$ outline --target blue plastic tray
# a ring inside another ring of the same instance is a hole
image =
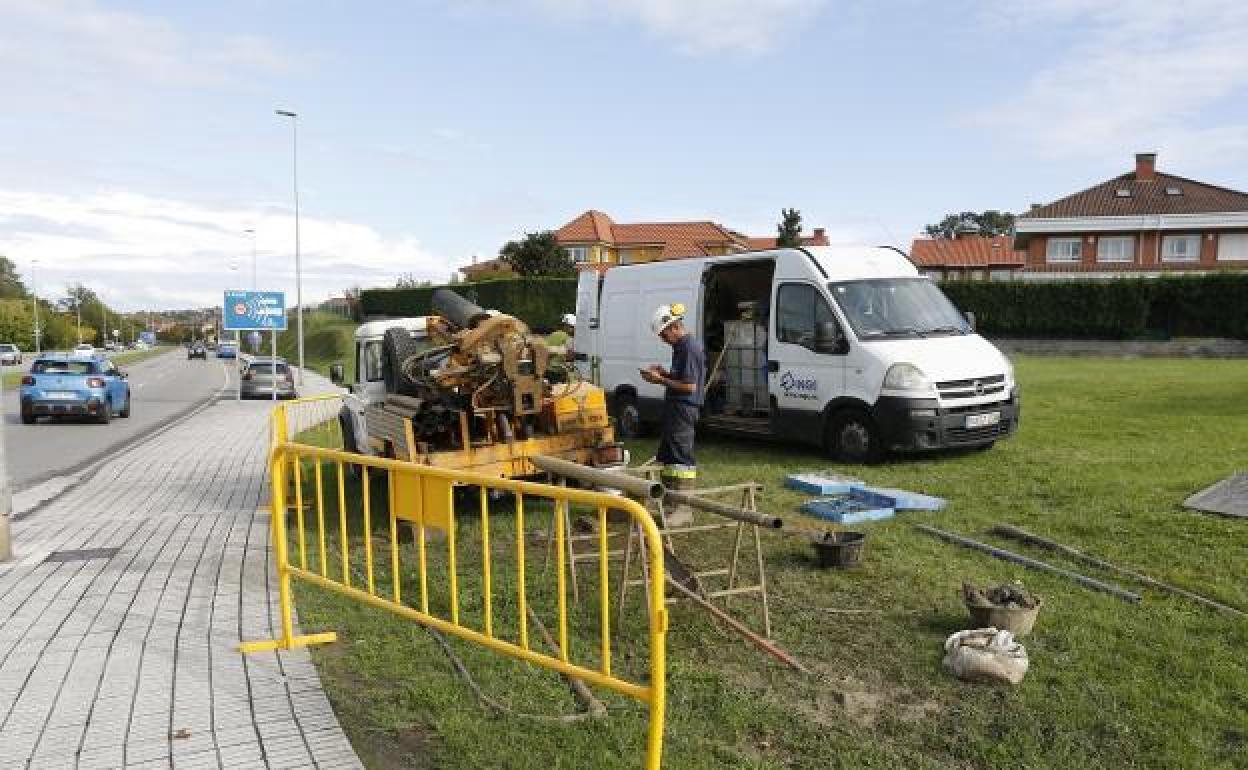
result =
[[[804,513],[837,523],[846,524],[892,518],[895,514],[895,501],[889,497],[859,488],[853,488],[846,494],[820,498],[806,502],[800,507]]]
[[[785,485],[790,488],[813,495],[841,495],[848,494],[854,487],[863,486],[863,482],[858,479],[814,473],[799,473],[786,476]]]
[[[859,485],[855,488],[892,498],[895,502],[894,509],[901,510],[940,511],[947,505],[947,501],[942,498],[909,491],[901,489],[875,487],[863,485]]]

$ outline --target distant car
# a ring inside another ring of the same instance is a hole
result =
[[[104,344],[104,350],[110,352],[118,350],[120,348],[116,342],[110,340]]]
[[[205,361],[207,357],[207,351],[204,345],[199,342],[194,342],[189,345],[187,349],[187,358],[188,360],[197,358]]]
[[[240,395],[244,398],[272,398],[275,392],[278,399],[292,399],[298,397],[294,383],[293,374],[284,358],[258,357],[252,359],[247,365],[242,376]]]
[[[21,364],[23,360],[21,352],[16,345],[5,343],[0,345],[0,364],[10,365]]]
[[[95,350],[94,346],[88,343],[80,343],[72,350],[76,354],[94,354]]]
[[[233,342],[220,342],[217,347],[216,353],[216,357],[220,359],[226,358],[233,359],[237,357],[237,345]]]
[[[29,374],[23,377],[20,392],[20,414],[23,424],[34,424],[39,416],[84,416],[94,418],[96,422],[107,424],[114,415],[125,418],[131,414],[131,392],[124,373],[120,371],[112,361],[100,355],[85,356],[77,353],[52,353],[42,355],[33,362]]]

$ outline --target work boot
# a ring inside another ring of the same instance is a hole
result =
[[[691,492],[697,488],[697,471],[695,466],[675,465],[666,465],[663,470],[661,476],[663,486],[667,489],[682,492]],[[663,506],[664,518],[664,527],[671,528],[689,526],[693,524],[693,510],[687,505],[664,500]]]

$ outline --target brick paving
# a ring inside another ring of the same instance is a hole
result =
[[[339,726],[306,650],[243,656],[234,649],[238,641],[274,638],[279,632],[277,590],[269,537],[265,457],[268,436],[267,403],[222,401],[156,437],[107,461],[85,480],[31,516],[14,522],[15,560],[0,566],[0,768],[363,768]],[[117,548],[115,555],[47,562],[52,551]]]

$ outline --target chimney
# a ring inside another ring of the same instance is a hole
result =
[[[1137,153],[1135,156],[1136,161],[1135,176],[1136,181],[1152,181],[1155,177],[1155,169],[1156,153]]]
[[[824,227],[813,228],[813,233],[812,240],[815,245],[823,245],[826,240],[826,231]]]

